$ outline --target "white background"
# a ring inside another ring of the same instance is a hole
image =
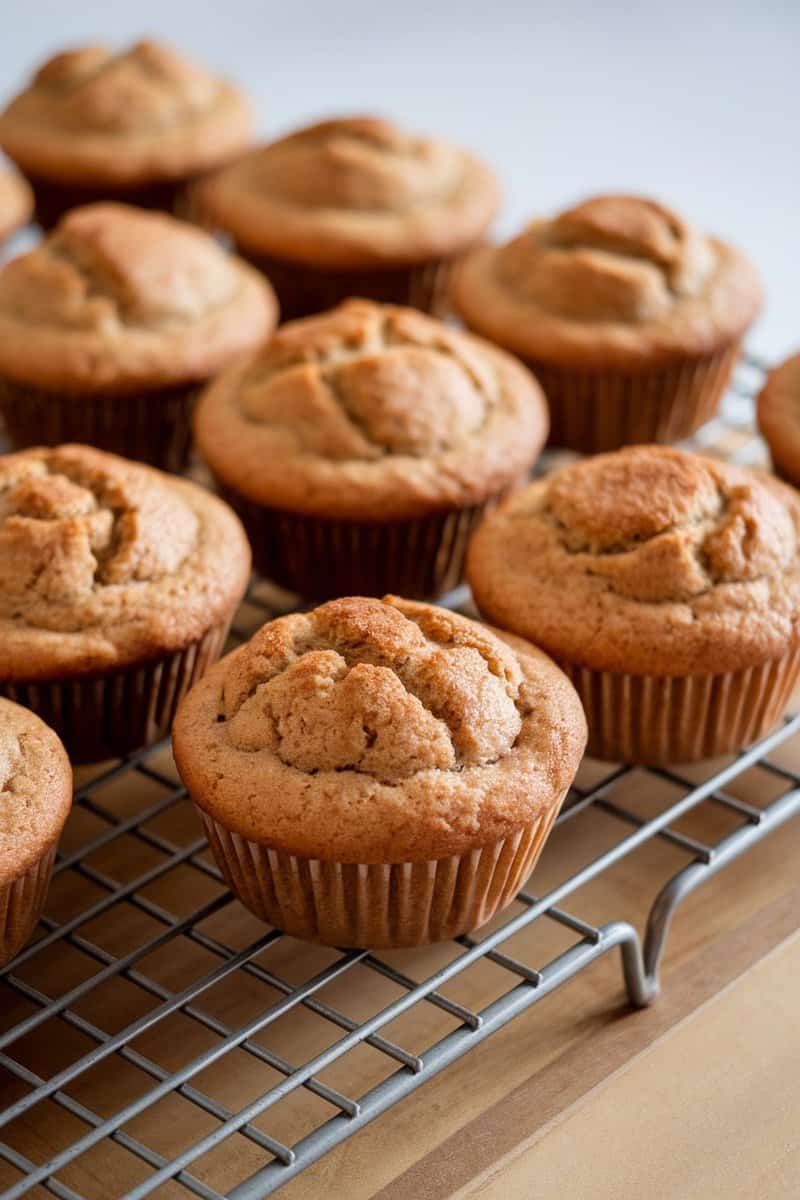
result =
[[[262,133],[270,135],[324,114],[376,111],[421,130],[445,135],[477,149],[498,169],[506,184],[506,206],[498,229],[509,234],[528,219],[598,190],[637,190],[668,201],[701,226],[737,241],[759,263],[768,289],[768,307],[751,340],[753,348],[774,358],[800,345],[800,0],[749,2],[593,3],[589,0],[543,3],[437,0],[260,0],[130,0],[123,4],[102,0],[0,0],[0,94],[10,95],[45,54],[89,40],[125,41],[146,33],[161,37],[238,80],[257,102]]]

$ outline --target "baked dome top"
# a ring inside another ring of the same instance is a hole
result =
[[[249,251],[318,265],[349,267],[383,263],[400,264],[457,252],[477,243],[491,223],[499,204],[499,185],[491,172],[468,153],[445,142],[405,132],[391,122],[373,117],[355,117],[330,120],[299,130],[240,159],[200,185],[201,202],[212,219],[231,232],[238,243]]]
[[[758,423],[761,431],[768,443],[775,466],[793,480],[800,479],[800,352],[788,358],[770,372],[758,398],[757,407]]]
[[[228,254],[207,234],[171,217],[120,204],[101,203],[71,210],[39,245],[0,269],[0,372],[20,382],[60,389],[68,387],[124,391],[146,384],[175,384],[205,379],[260,343],[277,322],[277,304],[267,281],[246,264]]]
[[[32,216],[33,206],[32,192],[28,184],[22,177],[10,171],[0,169],[0,241],[28,222]]]
[[[780,656],[797,640],[800,622],[800,495],[767,475],[664,447],[640,446],[590,458],[563,469],[517,494],[484,522],[469,545],[468,576],[481,611],[497,623],[533,640],[556,658],[598,670],[665,675],[718,673],[746,668]]]
[[[332,311],[282,326],[253,361],[236,366],[213,382],[200,401],[194,420],[198,445],[214,472],[224,483],[256,502],[302,512],[367,519],[404,518],[484,499],[514,481],[532,465],[547,435],[547,414],[543,395],[530,373],[508,355],[415,310],[351,299]]]
[[[359,598],[337,599],[311,612],[283,617],[264,626],[250,642],[222,660],[183,702],[174,727],[175,759],[188,790],[201,806],[243,836],[303,855],[357,862],[408,861],[462,853],[471,846],[503,837],[530,820],[570,785],[586,741],[586,727],[580,704],[569,682],[544,655],[516,639],[505,643],[489,629],[443,609],[387,596],[383,601]]]
[[[30,869],[48,846],[58,837],[70,810],[72,799],[72,773],[65,750],[57,736],[43,721],[31,712],[0,697],[0,887],[6,886]]]
[[[604,195],[585,201],[549,220],[536,221],[507,245],[476,250],[459,271],[454,290],[456,303],[470,326],[525,356],[565,365],[632,366],[660,355],[703,354],[738,338],[756,315],[761,301],[760,283],[752,265],[730,245],[702,234],[665,205],[630,195]]]
[[[236,88],[155,41],[141,41],[117,53],[102,45],[91,45],[57,54],[39,68],[26,88],[14,98],[0,116],[0,146],[26,170],[67,184],[104,184],[121,186],[177,178],[214,167],[247,147],[253,123],[249,107]]]
[[[0,456],[0,680],[27,680],[85,673],[181,649],[221,619],[245,592],[249,571],[249,547],[237,518],[224,504],[195,484],[84,446],[28,450]]]

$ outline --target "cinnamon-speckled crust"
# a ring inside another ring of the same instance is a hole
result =
[[[759,428],[768,444],[774,464],[779,471],[795,484],[800,483],[800,352],[790,357],[769,373],[765,384],[758,397],[757,410]]]
[[[800,622],[800,495],[767,475],[664,447],[642,446],[594,457],[566,468],[518,493],[482,524],[469,547],[467,572],[478,607],[487,618],[533,641],[559,661],[603,671],[664,676],[715,674],[743,669],[778,658],[797,644]]]
[[[65,184],[94,184],[118,187],[178,179],[217,167],[249,145],[253,121],[250,108],[238,90],[165,47],[151,41],[143,41],[117,53],[97,44],[58,54],[41,66],[25,89],[15,97],[0,116],[0,145],[26,172]]]
[[[0,242],[24,225],[31,219],[33,208],[33,199],[31,189],[24,179],[10,171],[0,170]]]
[[[634,196],[611,195],[592,198],[550,220],[536,221],[509,244],[475,250],[460,267],[453,288],[455,303],[470,328],[526,358],[566,367],[642,369],[682,357],[702,356],[736,342],[756,316],[761,304],[761,287],[755,268],[733,247],[717,238],[703,235],[666,206]]]
[[[255,502],[302,513],[367,520],[402,519],[483,501],[512,483],[532,465],[547,435],[547,415],[543,394],[530,373],[508,355],[414,310],[353,299],[326,314],[283,325],[257,358],[218,377],[200,400],[195,416],[195,441],[214,472],[228,486]]]
[[[210,236],[169,216],[105,202],[72,210],[34,250],[8,263],[0,272],[0,373],[20,383],[47,388],[122,393],[140,388],[204,381],[258,345],[277,323],[277,303],[268,282],[256,271],[224,251]]]
[[[506,836],[540,815],[572,782],[586,742],[586,723],[576,693],[561,672],[542,653],[514,638],[505,643],[487,628],[443,609],[387,596],[383,601],[358,598],[335,600],[315,610],[271,621],[247,644],[222,660],[185,698],[174,725],[174,751],[180,774],[197,804],[241,836],[306,857],[359,863],[419,861],[459,854]]]
[[[499,206],[499,184],[487,167],[464,151],[441,141],[406,133],[390,122],[371,117],[331,120],[305,128],[245,156],[199,186],[198,199],[208,218],[230,233],[246,253],[268,255],[318,266],[351,267],[413,263],[456,254],[476,244],[483,237]]]
[[[0,680],[60,679],[147,661],[187,646],[234,610],[246,590],[250,564],[249,546],[237,518],[225,504],[192,483],[84,446],[65,446],[54,449],[32,449],[0,457]]]
[[[69,813],[72,801],[72,773],[64,747],[54,732],[29,710],[0,698],[0,887],[5,887],[23,874],[36,863],[58,837]]]

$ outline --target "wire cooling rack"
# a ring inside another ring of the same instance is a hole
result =
[[[778,749],[800,731],[800,716],[794,716],[752,749],[721,765],[683,771],[584,764],[533,879],[544,892],[523,891],[511,908],[478,933],[435,948],[382,954],[307,946],[261,926],[226,891],[164,745],[80,778],[39,938],[0,972],[0,1183],[4,1199],[48,1193],[66,1200],[133,1200],[152,1195],[257,1200],[275,1192],[305,1168],[497,1030],[610,952],[618,950],[630,1004],[647,1006],[659,991],[659,969],[672,916],[685,897],[800,811],[800,775],[779,761]],[[758,463],[765,455],[752,427],[752,399],[761,367],[751,359],[743,362],[722,413],[692,444],[740,462]],[[286,605],[265,583],[255,583],[236,621],[235,638],[245,638]],[[641,862],[619,895],[645,897],[641,935],[629,910],[606,912],[592,886]],[[592,821],[597,855],[576,864],[570,850],[578,824]],[[454,607],[469,603],[464,592],[448,599]]]

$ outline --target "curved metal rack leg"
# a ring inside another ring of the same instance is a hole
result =
[[[640,1008],[656,1000],[660,990],[660,967],[672,918],[679,905],[703,884],[772,832],[800,813],[800,789],[794,788],[768,806],[753,822],[734,831],[722,839],[711,852],[707,861],[696,860],[685,867],[664,885],[651,907],[646,926],[643,954],[637,937],[635,950],[627,944],[623,945],[623,966],[626,986],[630,1002]]]

